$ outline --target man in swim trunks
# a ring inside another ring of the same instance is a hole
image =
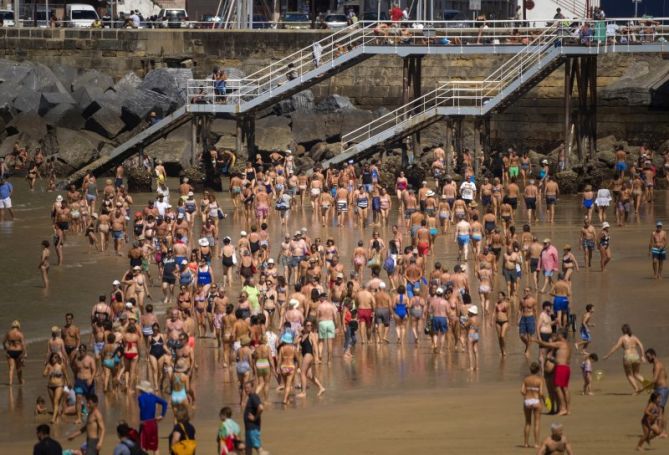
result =
[[[581,231],[581,248],[584,253],[584,257],[585,267],[588,268],[591,266],[592,254],[595,247],[595,240],[597,236],[596,229],[591,224],[587,216],[584,220],[584,225]]]
[[[657,359],[657,355],[654,349],[650,348],[645,351],[645,358],[653,367],[653,378],[651,383],[656,393],[661,396],[661,401],[660,405],[662,409],[662,413],[659,417],[662,422],[662,433],[659,438],[666,438],[667,436],[666,427],[665,410],[667,402],[669,398],[669,388],[666,369],[662,362]]]
[[[323,345],[327,344],[327,362],[331,364],[333,356],[333,343],[335,336],[337,324],[337,309],[334,304],[328,301],[326,293],[320,293],[318,306],[316,312],[318,324],[319,346],[320,358],[323,358]]]
[[[371,340],[372,320],[375,304],[375,297],[370,291],[365,288],[361,288],[355,295],[355,303],[358,310],[358,320],[360,324],[361,341],[363,344],[367,343],[370,338]]]
[[[559,405],[559,410],[558,415],[569,415],[570,396],[569,389],[570,370],[571,344],[567,341],[565,331],[558,330],[555,341],[551,342],[546,342],[540,339],[534,339],[541,347],[556,350],[555,357],[556,364],[554,372],[554,383],[558,397]]]
[[[470,223],[463,218],[456,224],[455,229],[455,236],[454,240],[458,245],[458,262],[462,261],[464,256],[464,261],[466,262],[468,258],[468,248],[470,240],[471,228]]]
[[[663,263],[666,259],[667,235],[665,230],[663,230],[663,223],[660,221],[656,221],[656,229],[651,233],[649,245],[649,252],[652,256],[653,271],[655,279],[661,279],[663,267]]]
[[[524,289],[524,295],[520,303],[520,316],[518,324],[519,328],[519,335],[525,346],[525,355],[529,358],[529,347],[530,339],[536,334],[536,317],[537,301],[532,295],[530,287]]]
[[[536,212],[537,207],[536,203],[539,192],[538,188],[535,184],[533,179],[530,179],[527,185],[524,190],[524,197],[526,208],[528,223],[531,224],[537,221],[537,217]]]
[[[74,390],[76,395],[76,403],[77,417],[76,424],[80,424],[82,415],[82,405],[85,399],[95,395],[95,384],[94,379],[96,375],[96,364],[95,360],[87,351],[87,346],[83,344],[79,346],[78,353],[74,360],[72,367],[75,374]]]
[[[436,353],[440,352],[443,348],[446,334],[448,329],[448,301],[444,297],[444,289],[440,287],[436,289],[436,295],[429,298],[428,305],[428,309],[432,322],[432,344],[433,352]]]

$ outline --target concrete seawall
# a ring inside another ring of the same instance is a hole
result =
[[[62,64],[88,69],[95,68],[119,78],[131,70],[142,76],[153,68],[169,66],[192,66],[197,77],[205,77],[214,65],[237,67],[249,73],[302,48],[328,33],[324,31],[261,31],[164,30],[18,29],[0,29],[0,57],[15,60],[31,60],[51,66]],[[598,58],[598,86],[600,93],[598,112],[599,136],[614,135],[632,142],[649,141],[657,145],[669,136],[669,112],[664,109],[651,109],[643,96],[606,97],[601,94],[625,76],[663,71],[666,65],[661,55],[611,54]],[[550,147],[562,139],[562,123],[563,69],[558,69],[503,113],[493,117],[493,139],[500,143],[521,143],[544,148]],[[317,98],[336,93],[350,97],[360,107],[369,109],[382,106],[392,108],[401,104],[401,81],[402,63],[400,58],[376,56],[312,88]],[[443,79],[482,79],[509,56],[476,56],[426,56],[423,60],[423,91],[431,90]]]

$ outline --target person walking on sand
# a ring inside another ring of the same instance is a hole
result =
[[[140,445],[142,449],[158,454],[158,441],[159,437],[158,424],[165,416],[169,404],[163,399],[155,394],[150,381],[144,379],[136,386],[139,391],[138,400],[140,427]],[[156,405],[161,405],[161,414],[156,416]]]
[[[269,453],[263,449],[261,438],[261,416],[264,410],[264,406],[259,395],[255,393],[254,386],[252,381],[247,381],[244,385],[248,398],[244,411],[243,417],[245,430],[245,451],[246,455],[251,455],[255,450],[258,455],[266,455]],[[306,383],[302,385],[306,388]]]
[[[48,273],[50,265],[49,261],[50,249],[50,244],[48,240],[44,240],[41,242],[42,248],[42,253],[41,251],[40,261],[38,264],[38,268],[40,271],[44,289],[47,289],[49,284]]]
[[[103,444],[105,433],[105,425],[103,417],[98,408],[98,398],[96,394],[92,394],[87,397],[86,402],[88,413],[86,423],[79,429],[69,434],[67,438],[70,441],[82,434],[86,434],[86,455],[99,455],[101,449]]]
[[[6,334],[3,341],[3,347],[5,350],[8,365],[9,385],[13,385],[13,378],[15,371],[20,384],[24,383],[22,370],[24,361],[27,357],[27,347],[24,336],[21,330],[20,321],[16,320],[11,323],[9,331]]]
[[[662,431],[661,430],[660,438],[667,438],[667,433],[666,429],[667,423],[665,410],[669,395],[669,389],[666,369],[663,363],[657,359],[657,355],[654,349],[651,348],[645,351],[645,358],[653,367],[653,378],[648,387],[653,387],[655,393],[657,393],[660,397],[659,406],[661,409],[661,413],[659,417],[661,421],[660,427]]]
[[[559,410],[558,415],[569,415],[570,396],[569,387],[570,373],[571,345],[566,338],[566,334],[563,330],[558,330],[555,341],[551,342],[546,342],[540,339],[534,340],[542,347],[556,350],[555,361],[556,363],[554,371],[554,383],[557,392],[559,404]]]
[[[539,375],[541,368],[537,362],[532,362],[530,366],[530,373],[523,381],[521,388],[521,393],[523,396],[523,406],[525,419],[524,432],[524,443],[523,447],[528,448],[530,447],[529,443],[530,429],[533,428],[533,432],[535,444],[533,448],[538,448],[540,427],[541,414],[545,397],[546,385],[543,377]],[[532,425],[534,419],[534,425]]]
[[[623,365],[626,376],[633,389],[635,394],[641,391],[644,379],[640,372],[640,363],[644,360],[643,356],[644,350],[642,343],[637,337],[633,335],[630,326],[624,323],[621,329],[623,334],[609,352],[602,359],[607,360],[611,355],[619,349],[623,348]]]
[[[663,230],[663,223],[660,221],[656,221],[656,229],[651,233],[649,245],[649,253],[652,257],[653,273],[654,279],[662,279],[663,264],[667,256],[666,250],[667,244],[667,235],[665,230]]]

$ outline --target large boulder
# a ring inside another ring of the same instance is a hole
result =
[[[40,99],[39,114],[43,116],[52,109],[57,106],[64,105],[74,105],[75,101],[72,96],[68,93],[62,92],[43,92]]]
[[[159,116],[164,116],[176,109],[177,105],[174,101],[167,96],[154,91],[139,88],[134,90],[129,90],[124,93],[122,99],[122,118],[129,126],[133,126],[146,119],[151,111],[156,111]]]
[[[15,81],[13,82],[20,83],[32,70],[32,64],[25,62],[20,63],[15,61],[0,59],[0,82],[5,83]]]
[[[87,117],[91,115],[101,107],[95,102],[96,98],[101,97],[105,92],[96,87],[80,87],[72,93],[73,98],[78,105],[84,116]]]
[[[305,90],[293,95],[289,98],[278,102],[274,107],[274,111],[276,115],[288,114],[294,111],[309,111],[313,109],[315,105],[314,102],[314,93],[310,90]]]
[[[182,105],[186,102],[185,88],[180,87],[174,73],[165,68],[159,68],[148,73],[138,88],[160,94],[165,96],[178,105]]]
[[[83,88],[97,88],[103,92],[110,88],[114,88],[114,83],[111,76],[94,69],[92,70],[88,70],[74,78],[70,89],[75,92]]]
[[[51,126],[58,126],[75,130],[84,128],[85,124],[85,119],[77,105],[63,104],[50,109],[43,117],[47,124]]]
[[[269,116],[256,121],[255,138],[255,142],[258,149],[263,150],[285,149],[292,141],[292,135],[290,125],[290,119],[280,116]]]
[[[306,143],[322,141],[333,142],[339,141],[342,135],[354,130],[370,122],[373,118],[372,112],[355,109],[350,111],[329,113],[306,111],[296,111],[291,114],[292,128],[292,132],[295,142],[300,143]]]
[[[555,174],[555,179],[559,186],[561,194],[574,194],[578,192],[580,183],[579,179],[579,175],[575,172],[571,170],[566,170]]]
[[[58,92],[65,93],[69,91],[60,81],[50,68],[43,64],[39,63],[34,63],[31,70],[21,81],[21,85],[24,87],[37,92],[45,91],[50,92]]]
[[[616,159],[615,153],[610,149],[606,149],[604,150],[598,151],[596,154],[596,159],[611,167],[615,165]]]
[[[90,130],[102,135],[107,138],[115,138],[125,127],[125,123],[121,119],[116,112],[106,107],[102,107],[87,119],[85,127]]]
[[[21,112],[7,124],[6,131],[9,136],[21,133],[37,141],[42,140],[47,134],[47,122],[39,116],[36,112]]]
[[[169,138],[157,141],[145,148],[145,153],[153,159],[160,159],[167,165],[178,165],[182,168],[190,167],[190,158],[191,144],[188,140],[181,138]]]
[[[114,86],[114,92],[121,93],[128,90],[138,88],[141,83],[142,83],[142,79],[133,72],[132,71],[127,73],[120,79],[117,82]]]
[[[98,157],[97,144],[92,141],[85,135],[77,131],[65,128],[56,128],[56,137],[59,149],[58,157],[74,169],[78,169],[97,158]]]
[[[56,64],[51,66],[52,71],[56,77],[67,90],[71,90],[72,82],[76,79],[80,72],[77,68],[68,65]]]
[[[327,97],[320,102],[315,108],[316,111],[323,112],[335,112],[352,110],[356,109],[349,98],[344,96],[334,94]]]
[[[15,109],[20,112],[38,112],[40,105],[41,97],[40,92],[22,85],[17,90],[13,104]]]

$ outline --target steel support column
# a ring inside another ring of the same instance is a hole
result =
[[[454,123],[452,119],[447,119],[445,123],[446,123],[445,153],[446,158],[446,162],[445,164],[446,168],[446,172],[448,175],[452,175],[452,159],[454,147],[453,146],[453,139]]]
[[[479,166],[481,143],[481,133],[482,121],[481,117],[476,117],[474,121],[474,149],[473,154],[474,166],[474,175],[478,182],[479,170]]]

